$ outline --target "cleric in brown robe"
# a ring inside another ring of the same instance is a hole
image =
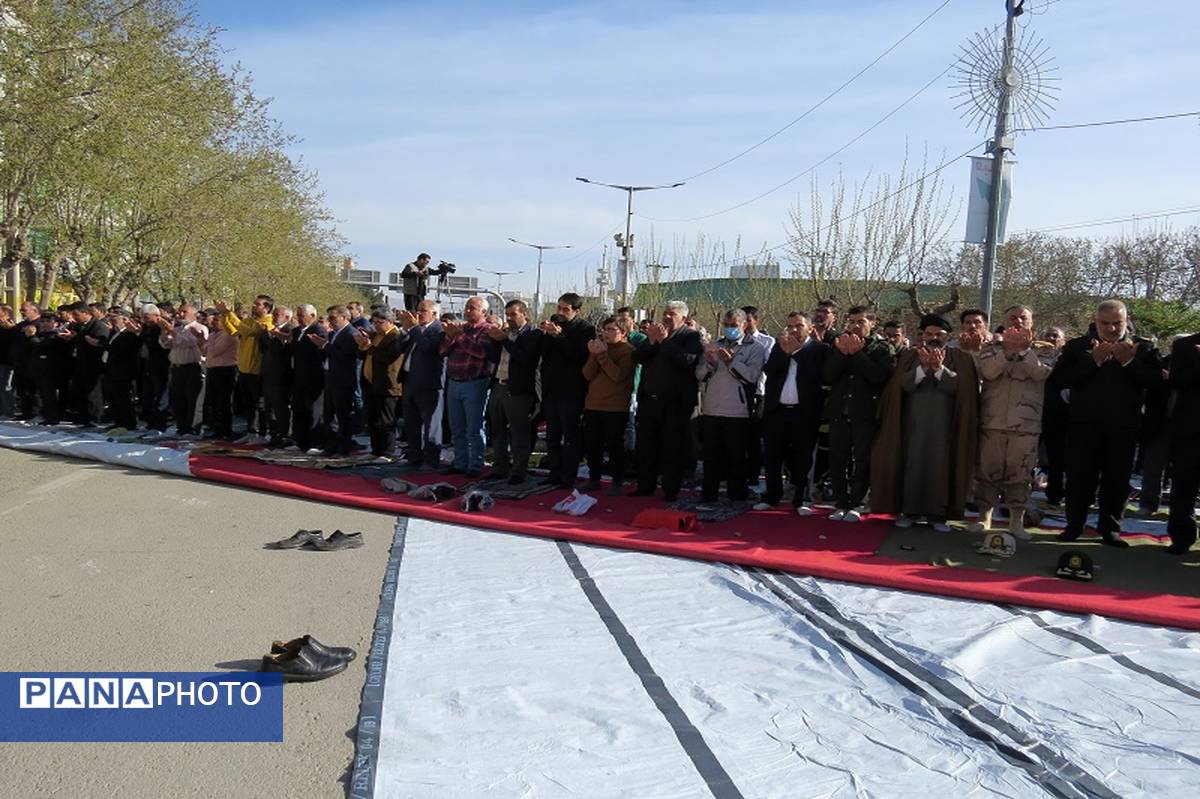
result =
[[[872,451],[870,507],[872,512],[898,514],[897,526],[909,526],[917,518],[924,517],[939,530],[948,530],[945,520],[962,518],[972,481],[972,472],[976,459],[979,382],[971,353],[944,347],[951,328],[946,319],[930,313],[920,320],[921,346],[902,352],[880,402],[880,430]]]

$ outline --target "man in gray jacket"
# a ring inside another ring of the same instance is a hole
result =
[[[725,312],[721,338],[705,346],[703,359],[696,365],[696,378],[703,383],[702,418],[703,460],[703,498],[707,501],[717,501],[721,480],[726,480],[728,498],[732,501],[745,501],[748,495],[746,472],[746,442],[750,427],[750,414],[757,387],[767,355],[767,346],[746,335],[746,313],[739,308]]]

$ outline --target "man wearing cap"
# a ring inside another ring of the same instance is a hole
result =
[[[950,531],[946,520],[961,519],[969,493],[976,454],[978,398],[978,377],[971,354],[945,346],[952,327],[943,317],[929,313],[920,320],[921,346],[901,354],[894,373],[880,399],[880,431],[871,454],[871,511],[878,513],[898,513],[897,527],[909,527],[921,517],[942,532]]]
[[[1116,547],[1129,547],[1119,534],[1128,493],[1146,391],[1162,381],[1162,368],[1154,348],[1148,343],[1130,336],[1126,306],[1118,300],[1109,299],[1097,306],[1094,330],[1065,344],[1051,378],[1070,391],[1067,460],[1066,528],[1059,536],[1060,540],[1073,541],[1082,536],[1090,507],[1099,487],[1097,528],[1105,544]]]
[[[1051,373],[1057,352],[1053,344],[1034,341],[1032,312],[1024,306],[1016,305],[1005,310],[1005,324],[1002,341],[982,344],[974,353],[977,369],[982,382],[980,414],[979,465],[975,498],[981,517],[967,527],[974,532],[990,530],[993,508],[1002,495],[1009,509],[1009,531],[1016,539],[1027,540],[1032,536],[1024,529],[1024,518],[1032,483],[1032,472],[1036,463],[1045,389],[1043,384]]]

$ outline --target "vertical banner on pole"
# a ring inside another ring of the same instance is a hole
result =
[[[632,290],[631,281],[626,283],[628,270],[627,261],[623,258],[616,260],[616,266],[614,272],[614,281],[613,279],[614,290],[622,295],[628,289]],[[633,298],[622,296],[622,302],[629,303]],[[629,275],[630,279],[633,276]]]
[[[968,243],[982,244],[986,241],[993,158],[972,156],[968,208],[964,241]],[[997,244],[1005,243],[1007,218],[1012,196],[1012,161],[1005,161],[1002,173],[999,228],[998,227]]]

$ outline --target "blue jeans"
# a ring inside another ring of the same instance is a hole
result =
[[[485,444],[483,430],[484,415],[490,378],[482,377],[474,380],[464,381],[448,380],[447,401],[454,453],[453,465],[456,469],[478,471],[482,469]]]

